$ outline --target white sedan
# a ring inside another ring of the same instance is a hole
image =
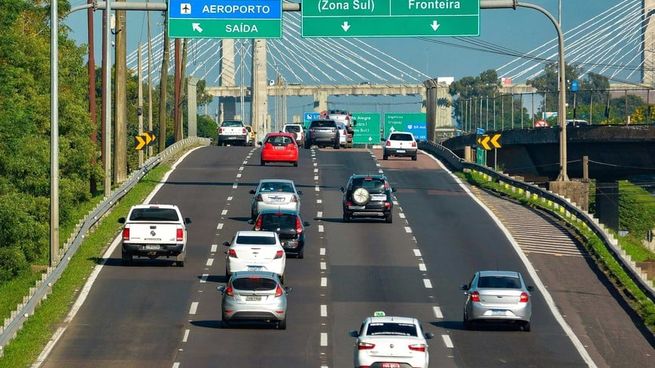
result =
[[[350,335],[356,338],[354,350],[354,364],[355,368],[373,366],[390,368],[413,367],[427,368],[429,364],[429,356],[427,340],[433,337],[433,333],[424,333],[419,321],[414,318],[403,317],[385,316],[383,312],[376,312],[374,316],[368,318],[363,322],[360,331],[352,331]]]
[[[286,261],[286,255],[276,232],[266,231],[238,231],[231,242],[224,242],[223,244],[228,247],[226,263],[226,276],[229,277],[232,273],[242,271],[264,271],[276,273],[283,281]]]

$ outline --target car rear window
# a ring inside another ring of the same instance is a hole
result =
[[[223,127],[243,127],[243,123],[240,121],[233,121],[227,120],[229,121],[225,121],[220,125]]]
[[[284,132],[295,133],[299,132],[301,131],[301,127],[299,126],[289,125],[291,126],[286,126],[284,130],[286,131]]]
[[[276,244],[275,237],[269,236],[248,236],[240,235],[242,236],[237,236],[236,244],[237,243],[242,244],[265,245],[269,245]]]
[[[335,128],[336,127],[336,123],[333,121],[312,121],[310,127],[311,128],[319,127],[320,128],[326,127],[330,128],[329,127]]]
[[[378,179],[354,178],[352,184],[352,188],[357,188],[361,187],[366,189],[370,193],[379,194],[384,192],[384,180]]]
[[[177,222],[179,219],[177,212],[173,209],[157,208],[142,208],[138,209],[134,209],[130,216],[130,221],[173,221]]]
[[[290,137],[284,136],[270,136],[266,141],[266,143],[270,143],[274,146],[284,146],[293,143],[293,141]]]
[[[408,134],[396,133],[392,133],[390,137],[390,140],[403,141],[411,141],[413,140],[412,135]]]
[[[274,192],[286,192],[293,193],[294,191],[292,185],[288,183],[274,182],[266,182],[262,184],[259,190],[259,191],[263,193]]]
[[[278,229],[291,229],[295,228],[296,222],[296,216],[289,214],[265,214],[261,215],[262,221],[262,230],[269,231],[275,231]]]
[[[416,325],[409,323],[403,323],[389,322],[379,323],[369,323],[366,333],[366,335],[371,336],[379,336],[383,335],[396,336],[406,336],[417,337],[417,332]]]
[[[238,278],[232,281],[233,288],[239,290],[258,291],[271,290],[276,288],[277,284],[275,280],[267,278],[257,277],[241,277],[243,278]]]
[[[478,281],[478,288],[498,288],[517,289],[521,288],[520,280],[518,277],[504,276],[481,276]]]

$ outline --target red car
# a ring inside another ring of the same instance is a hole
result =
[[[292,163],[296,168],[298,165],[298,147],[293,133],[279,132],[277,133],[271,133],[267,134],[263,142],[260,165],[264,166],[266,163],[273,162],[287,162]]]

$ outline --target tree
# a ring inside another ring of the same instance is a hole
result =
[[[479,76],[475,77],[468,76],[450,84],[449,93],[453,96],[458,96],[454,107],[454,114],[456,119],[462,123],[465,114],[468,114],[467,110],[472,109],[474,103],[477,109],[480,103],[480,98],[485,98],[494,96],[499,94],[500,81],[495,70],[492,69],[481,72]],[[482,122],[478,115],[470,114],[474,123],[481,124]]]
[[[559,68],[557,63],[550,63],[545,66],[544,73],[534,79],[527,81],[527,84],[536,88],[539,94],[546,97],[542,103],[541,111],[558,111],[558,106],[559,98],[557,97],[559,89]],[[566,90],[570,90],[571,81],[578,79],[582,72],[582,69],[578,66],[566,64],[565,67],[565,71],[567,82]],[[570,93],[567,93],[567,103],[572,106],[573,99]]]

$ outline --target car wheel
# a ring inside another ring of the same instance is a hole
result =
[[[468,319],[468,318],[465,313],[463,319],[463,321],[464,329],[468,330],[472,330],[474,326],[473,327],[473,322]]]
[[[336,142],[333,147],[335,148],[333,149],[340,149],[340,143],[338,142]]]
[[[277,322],[277,329],[284,330],[286,330],[286,318]]]
[[[304,251],[300,251],[297,255],[297,259],[304,259]]]
[[[229,327],[231,326],[230,321],[224,316],[226,315],[222,315],[222,322],[225,327]]]
[[[342,216],[343,222],[347,223],[351,221],[351,217],[348,213],[344,211]]]
[[[393,222],[393,218],[391,213],[389,213],[385,218],[386,223],[391,223]]]
[[[531,323],[528,321],[526,321],[521,324],[520,329],[525,332],[530,332],[531,330]]]
[[[413,155],[415,156],[412,156],[412,160],[415,161],[417,160],[417,155]]]
[[[185,253],[180,253],[176,258],[176,265],[179,267],[184,267],[185,263]]]
[[[132,265],[133,260],[133,256],[132,254],[128,252],[122,251],[122,261],[123,265],[129,266]]]

